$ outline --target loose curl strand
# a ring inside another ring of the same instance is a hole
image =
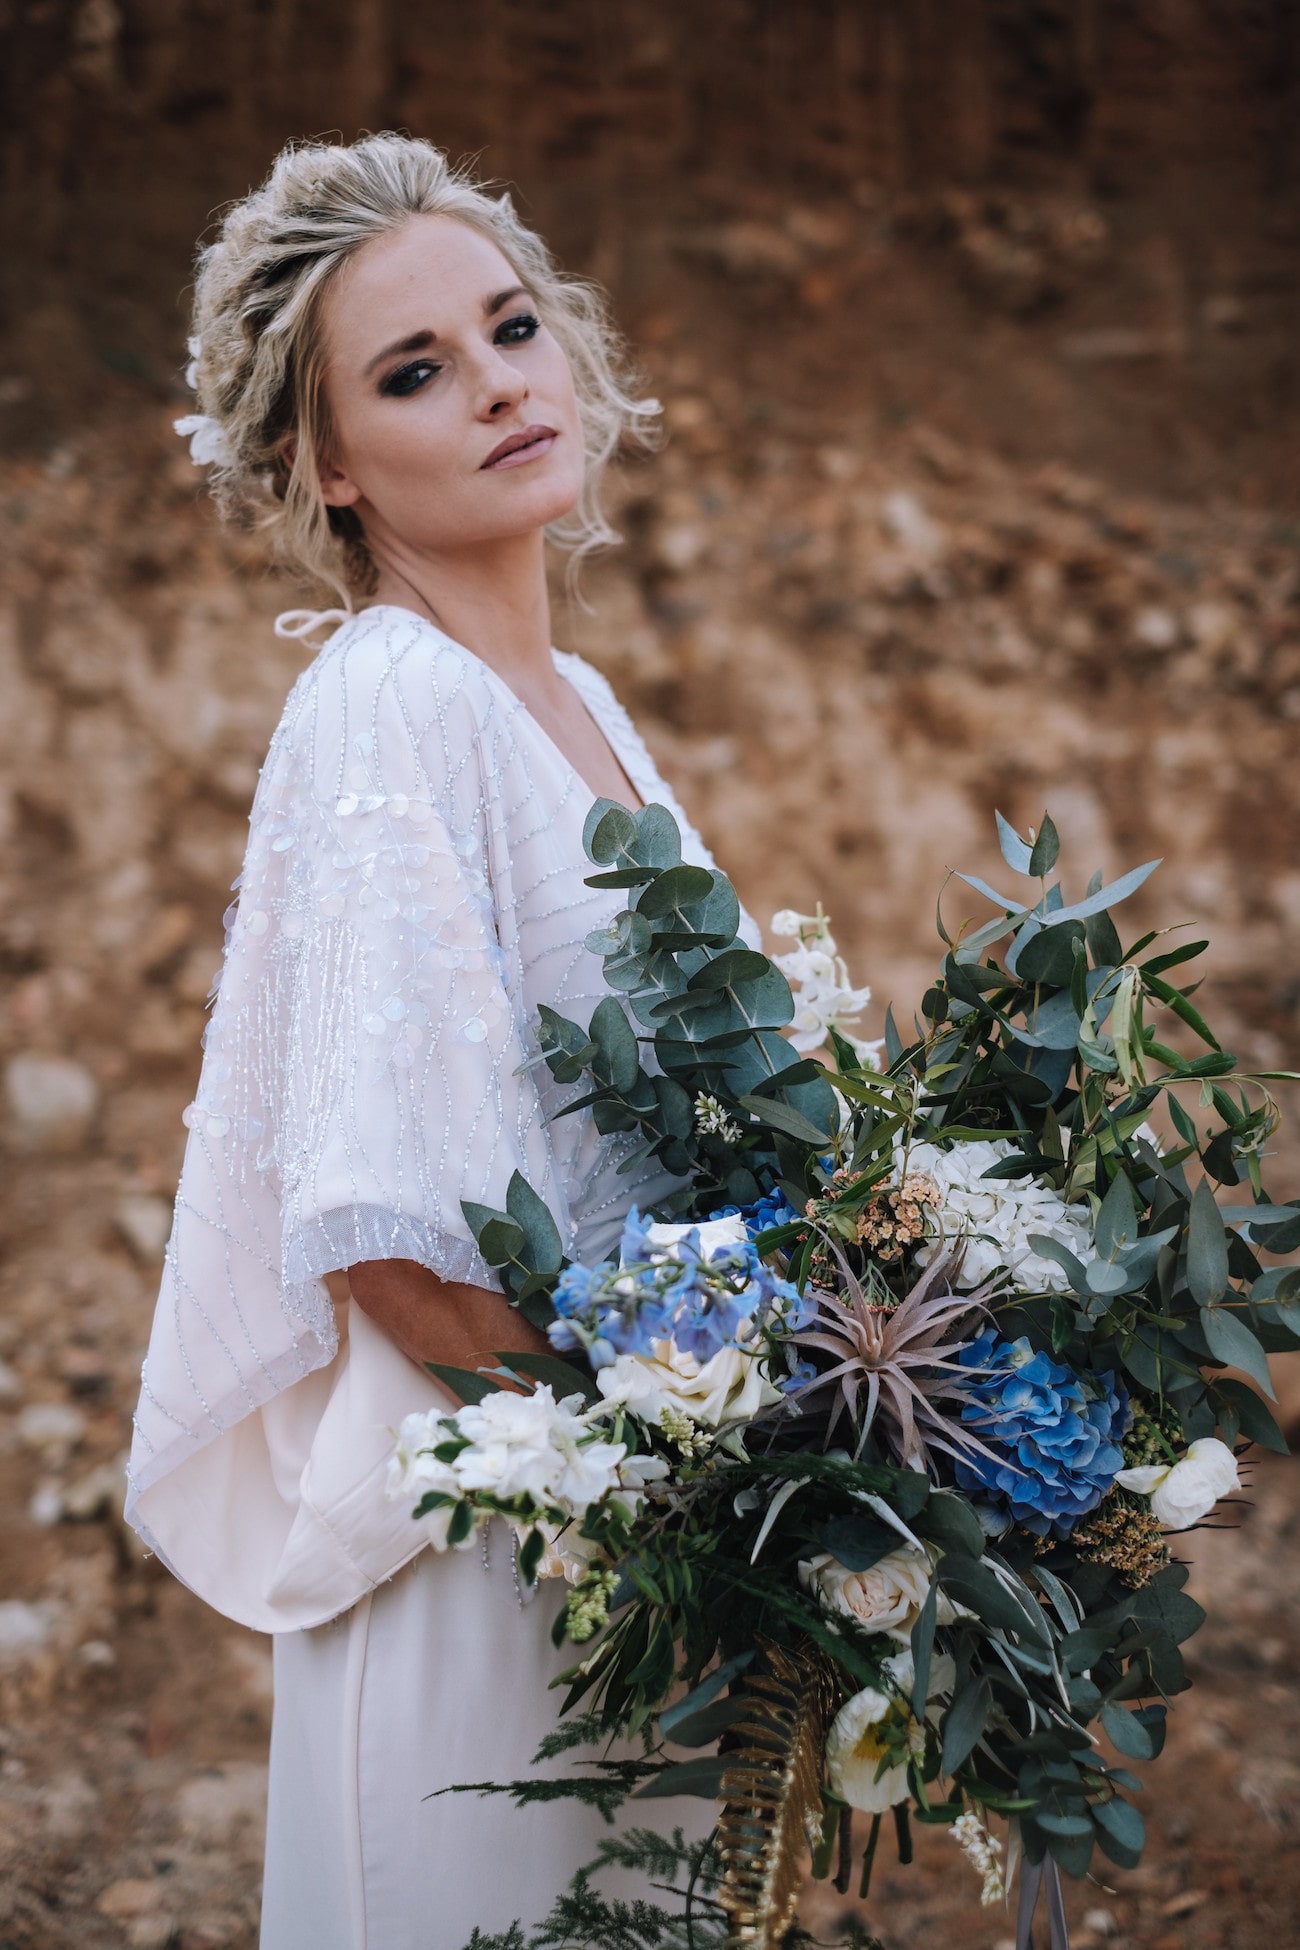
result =
[[[333,591],[350,610],[354,593],[372,594],[378,575],[355,510],[329,507],[323,499],[318,462],[335,438],[323,383],[322,302],[332,280],[360,247],[418,215],[451,215],[491,239],[536,295],[539,314],[570,360],[586,456],[581,493],[571,515],[546,525],[546,537],[567,553],[565,585],[574,594],[579,565],[590,552],[622,540],[601,508],[603,470],[626,437],[650,451],[662,441],[661,403],[633,392],[640,380],[601,286],[562,271],[544,240],[521,220],[506,189],[497,194],[426,140],[386,130],[347,144],[296,140],[280,151],[263,185],[222,212],[217,236],[197,254],[192,319],[193,379],[199,409],[220,431],[208,482],[223,519],[268,533],[278,562]]]

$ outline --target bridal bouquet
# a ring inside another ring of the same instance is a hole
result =
[[[791,1920],[807,1869],[865,1894],[885,1819],[906,1862],[913,1822],[943,1824],[996,1901],[1020,1862],[1020,1942],[1044,1883],[1053,1944],[1065,1942],[1058,1871],[1083,1876],[1096,1852],[1131,1868],[1145,1841],[1132,1766],[1160,1753],[1168,1701],[1187,1686],[1180,1647],[1204,1620],[1171,1542],[1239,1486],[1239,1453],[1249,1442],[1281,1450],[1266,1355],[1300,1342],[1300,1276],[1281,1263],[1300,1245],[1300,1201],[1271,1202],[1261,1168],[1278,1116],[1266,1074],[1241,1075],[1192,1001],[1185,970],[1207,945],[1152,931],[1124,945],[1112,915],[1157,863],[1072,894],[1054,877],[1060,843],[1050,818],[1027,840],[998,818],[1011,892],[959,875],[995,912],[952,936],[909,1033],[887,1016],[883,1048],[850,1033],[867,993],[852,987],[824,915],[775,917],[793,949],[771,960],[738,940],[739,904],[723,875],[682,863],[676,824],[659,805],[635,814],[600,800],[586,822],[593,886],[627,888],[627,908],[587,945],[603,957],[609,992],[586,1027],[542,1011],[543,1058],[605,1131],[639,1136],[624,1168],[653,1155],[682,1185],[658,1214],[629,1214],[618,1255],[597,1266],[566,1265],[549,1211],[517,1175],[503,1211],[464,1209],[510,1300],[546,1332],[554,1352],[476,1374],[436,1368],[466,1406],[404,1423],[389,1478],[440,1549],[464,1543],[493,1515],[515,1526],[522,1577],[569,1581],[555,1634],[575,1649],[550,1755],[606,1737],[624,1753],[571,1780],[465,1784],[530,1799],[574,1792],[612,1814],[629,1797],[700,1793],[720,1804],[713,1836],[695,1848],[634,1830],[605,1844],[605,1860],[643,1866],[680,1895],[673,1909],[605,1901],[581,1874],[534,1944],[770,1945],[810,1941]]]

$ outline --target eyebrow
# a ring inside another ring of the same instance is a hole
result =
[[[437,334],[427,329],[412,334],[377,353],[364,368],[363,377],[367,377],[386,360],[401,353],[427,349],[436,342]],[[518,284],[484,298],[482,308],[483,319],[488,320],[508,300],[520,294],[537,300],[527,286]]]

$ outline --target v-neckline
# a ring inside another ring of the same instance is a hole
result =
[[[595,791],[526,704],[493,666],[426,616],[406,606],[390,603],[378,603],[364,607],[353,614],[358,618],[386,610],[408,617],[425,626],[483,670],[491,681],[497,684],[551,750],[573,783],[581,787],[593,801],[610,796]],[[550,648],[553,667],[575,693],[597,731],[603,735],[612,756],[641,803],[628,809],[634,812],[642,811],[647,803],[644,792],[634,777],[624,749],[612,730],[598,715],[591,702],[561,662],[561,657],[579,661],[573,652],[561,652],[552,644]]]

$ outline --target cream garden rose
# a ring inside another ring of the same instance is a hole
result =
[[[595,1383],[608,1404],[621,1404],[650,1425],[660,1425],[665,1411],[688,1417],[692,1423],[715,1431],[749,1420],[762,1409],[781,1400],[780,1392],[766,1377],[759,1354],[734,1346],[723,1347],[703,1363],[670,1340],[657,1340],[650,1355],[626,1352],[598,1372]]]
[[[814,1593],[825,1610],[852,1620],[868,1632],[885,1633],[905,1643],[928,1597],[936,1558],[905,1542],[864,1571],[849,1571],[829,1553],[825,1551],[799,1563],[798,1574],[805,1589]],[[942,1591],[938,1595],[936,1621],[940,1626],[954,1623],[960,1614]]]

